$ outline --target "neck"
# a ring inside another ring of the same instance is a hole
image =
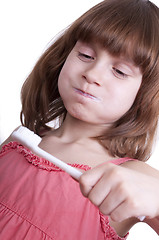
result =
[[[73,142],[77,142],[81,140],[83,141],[85,139],[90,139],[94,137],[100,136],[104,131],[106,128],[106,126],[102,126],[81,121],[77,119],[72,117],[71,115],[67,114],[66,118],[61,127],[56,130],[57,136],[61,138],[63,138],[64,141]]]

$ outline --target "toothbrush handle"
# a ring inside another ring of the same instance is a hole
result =
[[[36,147],[36,148],[32,150],[37,154],[38,154],[42,157],[48,160],[66,172],[78,181],[80,177],[82,174],[82,172],[81,172],[77,169],[73,167],[72,167],[64,162],[60,160],[38,147]]]
[[[147,216],[138,216],[137,218],[142,222],[142,220],[143,222],[146,217]]]

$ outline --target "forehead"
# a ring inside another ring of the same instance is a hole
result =
[[[139,66],[142,70],[143,73],[149,65],[153,65],[151,60],[155,59],[156,53],[155,48],[158,49],[158,45],[156,33],[158,30],[154,30],[156,26],[154,28],[149,24],[154,20],[152,19],[156,14],[150,15],[150,10],[147,5],[146,1],[124,0],[119,1],[117,0],[105,0],[78,19],[73,26],[70,32],[73,39],[74,43],[79,40],[89,43],[93,41],[97,42],[104,48],[113,56],[123,57],[128,59],[132,61],[135,66]],[[153,22],[153,26],[155,25]]]

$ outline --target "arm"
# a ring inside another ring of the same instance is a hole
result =
[[[100,166],[88,171],[81,176],[80,180],[80,184],[81,190],[84,196],[89,198],[92,203],[96,205],[103,214],[110,216],[113,221],[120,222],[131,217],[146,216],[145,222],[151,226],[159,234],[159,223],[158,219],[159,213],[159,172],[145,163],[138,161],[130,161],[125,163],[120,166],[116,166],[110,163]]]

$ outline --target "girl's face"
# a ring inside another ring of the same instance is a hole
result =
[[[60,73],[58,82],[59,92],[63,100],[65,106],[69,114],[78,119],[94,124],[110,124],[118,119],[129,110],[133,103],[142,82],[142,75],[139,68],[135,66],[130,60],[123,57],[115,57],[110,55],[105,49],[101,48],[99,44],[93,43],[88,44],[78,41],[69,55]]]

